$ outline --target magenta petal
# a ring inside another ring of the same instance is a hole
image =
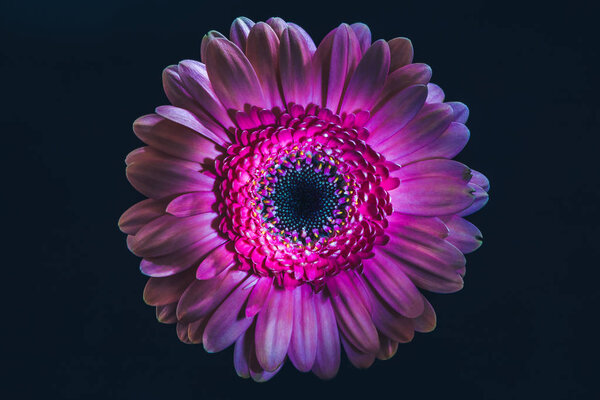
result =
[[[470,183],[469,186],[473,193],[474,200],[470,206],[466,208],[461,211],[457,212],[457,215],[462,217],[470,215],[474,213],[486,205],[489,199],[487,192],[479,186],[475,184]]]
[[[253,340],[252,327],[250,327],[238,338],[235,344],[234,351],[234,365],[236,372],[240,377],[245,378],[250,378],[250,361],[249,359],[250,351],[254,351]]]
[[[170,304],[178,301],[181,295],[184,291],[194,279],[193,271],[187,270],[172,276],[161,278],[149,278],[145,286],[143,296],[144,300],[148,305],[159,306]]]
[[[277,35],[278,37],[282,37],[283,32],[288,25],[282,18],[276,17],[270,17],[266,22],[273,30]]]
[[[202,342],[206,351],[212,353],[221,351],[233,344],[252,324],[253,318],[249,318],[244,315],[243,308],[244,304],[250,293],[249,289],[245,288],[241,285],[232,291],[222,304],[218,306],[214,313],[210,317],[204,330]]]
[[[340,103],[343,91],[347,84],[359,61],[361,54],[360,45],[354,31],[346,24],[342,24],[327,35],[318,47],[313,58],[313,81],[314,85],[313,92],[313,98],[315,103],[336,112]]]
[[[315,360],[312,370],[320,379],[331,379],[337,374],[340,363],[340,342],[336,319],[329,297],[322,292],[314,295],[318,330],[317,345]]]
[[[424,311],[421,316],[417,317],[414,321],[415,327],[415,331],[425,333],[430,332],[434,330],[436,326],[436,315],[434,310],[430,303],[424,298],[425,306]]]
[[[278,75],[279,51],[280,41],[277,35],[270,26],[263,22],[259,22],[252,28],[248,37],[246,54],[256,73],[267,100],[272,106],[282,107],[283,103],[278,85]]]
[[[263,107],[269,107],[269,103],[265,102],[261,86],[257,76],[252,66],[242,51],[233,43],[224,39],[212,39],[208,44],[206,49],[207,53],[207,58],[206,65],[208,74],[214,90],[218,97],[227,109],[243,111],[245,105]]]
[[[413,319],[407,318],[396,312],[384,301],[375,293],[371,292],[370,294],[371,298],[372,312],[371,310],[373,322],[379,331],[388,337],[398,342],[404,343],[409,342],[414,338],[414,324]]]
[[[151,114],[140,117],[134,122],[133,129],[136,135],[145,143],[152,146],[158,150],[176,157],[192,161],[201,162],[214,159],[222,153],[222,149],[212,141],[198,134],[194,131],[188,128],[170,121],[156,114]]]
[[[426,103],[442,103],[444,99],[445,95],[443,91],[438,85],[431,83],[430,82],[427,86],[428,90],[428,95],[426,101]]]
[[[233,22],[230,29],[230,37],[231,41],[237,45],[242,51],[246,52],[246,43],[250,30],[255,24],[253,21],[248,18],[244,17],[237,17]]]
[[[230,128],[233,124],[225,109],[217,97],[212,88],[205,65],[193,60],[184,60],[179,63],[179,73],[186,89],[194,99],[203,109],[212,118],[223,127]],[[219,132],[219,137],[225,141],[229,141],[223,129],[217,130],[211,130],[214,132]],[[202,122],[206,125],[207,120],[203,118]],[[206,126],[210,128],[213,126]]]
[[[465,254],[475,251],[482,245],[482,234],[478,228],[468,221],[458,216],[452,216],[444,222],[448,227],[450,234],[446,240],[452,244]]]
[[[303,36],[299,31],[292,27],[288,27],[284,31],[281,37],[281,42],[279,54],[279,65],[281,76],[281,82],[286,104],[293,103],[304,105],[308,104],[312,98],[311,73],[311,52]]]
[[[217,38],[226,39],[228,39],[224,35],[217,31],[213,30],[211,30],[205,35],[204,36],[201,43],[201,58],[202,62],[206,63],[207,55],[207,47],[209,42]]]
[[[450,159],[457,155],[466,145],[470,137],[470,133],[466,126],[460,123],[452,122],[444,132],[436,139],[431,143],[412,153],[399,158],[394,161],[402,165],[425,159],[434,158],[445,158]]]
[[[293,327],[290,345],[288,352],[289,357],[293,364],[299,371],[306,372],[310,371],[313,365],[316,356],[318,331],[316,314],[312,289],[309,285],[301,285],[294,289],[294,316]]]
[[[170,254],[154,258],[147,258],[143,259],[140,265],[140,269],[145,275],[157,277],[169,276],[196,265],[209,252],[216,247],[226,242],[228,240],[223,238],[215,231],[197,242],[182,249],[180,249]]]
[[[467,120],[469,115],[469,111],[468,107],[464,104],[460,102],[446,102],[445,104],[451,106],[454,112],[454,121],[462,124],[466,123]]]
[[[338,324],[342,332],[352,345],[356,347],[359,351],[367,353],[375,353],[379,347],[377,332],[366,307],[360,294],[360,290],[351,279],[348,272],[343,272],[328,280],[327,285],[331,293],[332,303],[337,316]]]
[[[172,200],[168,205],[166,211],[170,214],[179,217],[184,217],[215,211],[216,195],[213,191],[204,191],[200,192],[194,192],[181,195]]]
[[[367,142],[372,145],[378,144],[394,134],[404,127],[414,117],[424,104],[427,93],[426,85],[419,84],[408,87],[395,95],[388,100],[383,107],[374,113],[365,126],[370,132]]]
[[[315,44],[312,38],[303,28],[296,24],[289,21],[288,26],[291,27],[295,28],[303,37],[307,47],[312,57],[316,50],[316,48]]]
[[[362,23],[355,23],[350,25],[356,36],[360,45],[361,53],[365,54],[371,45],[371,33],[369,28],[366,24]]]
[[[436,140],[444,131],[452,121],[453,117],[453,111],[450,106],[442,104],[437,104],[433,105],[425,105],[413,119],[403,128],[391,137],[375,146],[374,149],[387,155],[390,161],[394,161],[414,152]]]
[[[156,307],[156,317],[159,322],[166,324],[172,324],[177,322],[176,314],[176,310],[177,302],[172,303]]]
[[[264,304],[267,299],[272,287],[273,283],[273,277],[261,277],[254,286],[248,300],[245,311],[247,317],[251,317],[257,314],[262,308]]]
[[[388,45],[384,40],[378,40],[368,49],[360,61],[348,85],[341,107],[340,112],[345,112],[349,113],[358,110],[367,110],[371,108],[385,83],[389,68],[390,57]]]
[[[147,199],[133,205],[123,213],[119,220],[118,225],[121,231],[129,235],[135,235],[144,225],[165,214],[165,202],[151,199]]]
[[[206,316],[214,310],[231,292],[236,287],[248,276],[247,272],[231,270],[227,270],[213,278],[208,280],[194,280],[190,286],[182,294],[177,307],[177,316],[179,320],[188,321],[193,321]]]
[[[171,121],[186,127],[198,133],[220,145],[226,145],[228,141],[222,132],[216,133],[217,131],[209,129],[197,115],[185,109],[172,106],[164,105],[156,108],[155,112],[159,115]]]
[[[257,320],[255,335],[256,356],[259,363],[266,371],[273,371],[277,369],[284,360],[287,353],[292,333],[294,304],[292,291],[287,289],[283,289],[273,286],[265,305],[258,315]]]
[[[145,225],[136,235],[133,239],[131,245],[131,251],[135,254],[144,257],[156,257],[168,254],[197,242],[215,231],[209,224],[218,216],[212,213],[206,213],[191,217],[179,218],[169,215],[162,216]]]
[[[375,360],[375,355],[371,353],[364,353],[358,350],[346,340],[342,334],[341,338],[341,342],[343,346],[347,356],[350,362],[357,368],[364,369],[368,368],[372,365]]]
[[[390,73],[387,78],[383,88],[371,112],[373,114],[377,112],[396,95],[406,89],[414,85],[424,85],[428,83],[431,77],[432,72],[430,67],[428,65],[419,63],[415,64],[410,64],[395,71]]]
[[[423,302],[421,294],[411,281],[401,270],[394,266],[383,263],[376,257],[374,259],[364,260],[364,274],[369,282],[378,294],[397,312],[407,317],[412,318],[419,316],[423,311]]]
[[[390,73],[404,66],[412,63],[414,52],[412,44],[410,40],[406,38],[402,37],[398,37],[393,39],[388,42],[391,52],[391,56]]]
[[[225,269],[233,264],[234,260],[234,250],[229,248],[230,244],[226,243],[215,248],[199,265],[196,272],[196,278],[200,280],[210,279],[220,274]]]
[[[385,233],[392,234],[399,231],[405,231],[408,226],[411,230],[417,230],[442,239],[446,238],[449,233],[447,226],[439,218],[433,217],[424,217],[408,215],[396,212],[388,217],[389,226]]]
[[[474,184],[478,186],[484,190],[486,192],[488,192],[490,188],[490,183],[487,177],[480,172],[471,169],[472,177],[469,183]]]

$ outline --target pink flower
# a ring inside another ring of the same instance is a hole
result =
[[[414,62],[411,42],[406,38],[372,41],[366,24],[341,25],[326,36],[317,48],[303,28],[275,17],[257,24],[242,16],[233,22],[229,39],[213,30],[202,39],[201,61],[186,60],[163,70],[164,89],[171,103],[135,121],[134,132],[147,146],[133,151],[126,158],[128,179],[147,199],[126,210],[119,222],[131,251],[142,258],[141,271],[149,277],[143,300],[156,308],[158,321],[177,324],[177,334],[184,343],[202,343],[207,352],[218,352],[235,343],[234,364],[238,375],[263,382],[276,374],[288,358],[299,371],[311,371],[325,380],[337,374],[342,346],[351,362],[359,368],[368,368],[375,360],[392,358],[399,344],[411,341],[415,332],[430,332],[436,325],[435,311],[419,289],[443,294],[462,289],[466,254],[481,245],[481,232],[464,218],[486,204],[489,182],[483,175],[451,159],[463,149],[469,139],[467,106],[457,102],[444,102],[444,92],[430,82],[431,68]]]

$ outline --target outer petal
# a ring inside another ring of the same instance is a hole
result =
[[[269,103],[273,106],[282,107],[283,103],[278,85],[279,73],[279,57],[278,55],[280,43],[279,39],[277,35],[270,26],[263,22],[259,22],[252,28],[248,37],[247,46],[247,56],[254,69],[261,84],[262,89]]]
[[[131,235],[135,235],[144,225],[165,214],[165,201],[162,201],[150,199],[146,199],[133,205],[123,213],[118,222],[119,227],[122,232]]]
[[[228,110],[232,109],[234,110],[243,111],[245,105],[255,106],[268,108],[269,104],[265,101],[261,86],[257,76],[249,61],[239,48],[233,43],[224,39],[214,39],[209,41],[206,48],[207,54],[206,66],[209,77],[215,92],[221,101]]]
[[[470,133],[466,126],[460,123],[452,122],[440,136],[431,143],[419,149],[414,152],[395,159],[396,162],[402,165],[425,159],[438,158],[445,158],[450,159],[457,155],[466,145],[470,137]]]
[[[225,269],[233,264],[234,260],[234,250],[230,247],[232,243],[227,243],[216,247],[200,264],[196,272],[196,278],[201,280],[210,279],[220,274]]]
[[[246,43],[250,30],[254,26],[254,22],[248,18],[244,17],[237,17],[233,22],[230,29],[230,35],[231,41],[237,45],[242,51],[246,52]]]
[[[288,353],[290,359],[296,368],[304,373],[311,370],[316,356],[318,331],[316,314],[312,288],[307,285],[301,285],[294,289],[294,316],[292,336]]]
[[[430,80],[432,72],[430,67],[425,64],[411,64],[390,73],[371,113],[375,113],[378,111],[396,95],[407,88],[414,85],[426,85]]]
[[[482,245],[482,234],[478,228],[467,220],[457,216],[453,216],[448,219],[445,222],[449,229],[450,234],[447,239],[447,240],[465,254],[475,251]]]
[[[168,205],[166,211],[170,214],[179,217],[184,217],[215,211],[216,195],[213,191],[202,191],[198,192],[187,193],[173,199]]]
[[[161,306],[173,303],[178,301],[181,295],[187,287],[194,279],[194,275],[192,270],[188,270],[172,276],[161,278],[149,278],[145,286],[143,296],[144,300],[148,305]]]
[[[300,32],[304,39],[311,55],[311,56],[315,53],[316,49],[315,43],[314,42],[312,38],[303,28],[296,24],[289,21],[288,26],[294,28]]]
[[[357,368],[364,369],[368,368],[372,365],[375,360],[375,355],[371,353],[364,353],[358,350],[352,345],[342,335],[341,341],[347,356],[351,363]]]
[[[353,112],[357,110],[366,110],[370,109],[380,92],[386,80],[389,68],[390,57],[389,50],[387,43],[382,40],[378,40],[368,49],[359,63],[350,81],[341,106],[340,112]]]
[[[286,104],[291,102],[302,105],[307,105],[312,97],[311,74],[311,53],[307,43],[300,31],[293,27],[288,27],[284,31],[281,37],[281,43],[279,55],[279,60],[281,75],[281,82]]]
[[[317,319],[318,332],[317,349],[315,360],[312,370],[315,374],[322,379],[331,379],[336,375],[340,364],[340,340],[335,315],[328,296],[321,292],[315,295],[315,307]]]
[[[370,294],[371,298],[372,314],[373,321],[378,330],[387,337],[402,343],[410,342],[414,336],[414,320],[403,316],[395,311],[384,301],[376,293],[371,291]]]
[[[252,292],[248,300],[245,311],[247,318],[255,315],[261,310],[269,295],[273,284],[273,277],[260,277],[257,282],[252,289]]]
[[[390,72],[394,71],[411,63],[412,63],[414,52],[412,44],[410,40],[406,38],[402,37],[398,37],[393,39],[389,41],[389,45],[391,53],[391,57]]]
[[[365,54],[371,45],[371,33],[369,28],[366,24],[362,23],[355,23],[350,25],[356,36],[360,45],[361,53]]]
[[[199,118],[198,115],[193,113],[186,109],[167,105],[165,106],[160,106],[155,109],[155,112],[159,115],[171,121],[184,126],[198,133],[220,145],[225,145],[229,142],[223,130],[220,132],[206,125],[206,119]]]
[[[425,299],[424,300],[425,304],[425,308],[423,314],[414,320],[415,327],[415,331],[424,333],[433,331],[436,326],[436,315],[434,310],[430,303]]]
[[[273,286],[266,304],[258,315],[255,335],[256,355],[259,364],[267,371],[273,371],[277,369],[284,360],[287,353],[292,333],[294,304],[293,299],[293,291],[286,289],[281,289]]]

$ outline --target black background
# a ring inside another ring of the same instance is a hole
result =
[[[0,48],[3,217],[2,295],[4,299],[3,362],[10,372],[2,374],[10,398],[183,398],[206,399],[262,398],[338,398],[589,399],[597,377],[595,326],[598,312],[599,222],[598,145],[599,124],[598,47],[595,12],[576,3],[451,1],[341,2],[145,1],[2,1],[0,8]],[[124,235],[117,230],[117,219],[128,206],[142,199],[125,180],[124,156],[140,144],[131,131],[132,120],[167,102],[161,87],[161,69],[188,57],[198,59],[201,37],[212,28],[227,34],[231,21],[240,14],[259,21],[275,15],[302,25],[317,41],[341,22],[366,22],[376,38],[410,37],[414,44],[416,61],[429,63],[448,100],[461,100],[470,107],[471,141],[457,159],[489,175],[492,184],[490,204],[471,218],[485,234],[484,247],[469,256],[465,288],[457,294],[429,296],[438,313],[438,328],[430,334],[418,334],[412,343],[400,346],[397,356],[361,372],[344,360],[337,378],[325,383],[288,365],[270,383],[258,384],[235,376],[231,349],[211,356],[200,347],[179,343],[173,326],[160,325],[141,295],[146,278],[137,270],[138,259],[127,251]]]

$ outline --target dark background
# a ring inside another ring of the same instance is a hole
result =
[[[2,294],[4,298],[3,363],[8,368],[2,390],[12,398],[190,398],[199,399],[270,398],[372,398],[553,399],[590,398],[598,374],[595,329],[598,311],[599,219],[598,149],[599,119],[597,26],[594,10],[572,2],[496,2],[366,1],[362,3],[203,1],[106,1],[98,2],[64,1],[2,1],[0,8],[0,47],[1,99],[3,230]],[[117,219],[128,206],[142,199],[125,180],[124,156],[140,144],[131,131],[132,120],[167,102],[161,87],[161,69],[188,57],[198,59],[201,37],[212,28],[227,34],[231,21],[240,14],[259,21],[275,15],[300,24],[318,41],[340,22],[366,22],[376,38],[408,37],[414,42],[416,61],[429,63],[448,100],[461,100],[469,106],[472,140],[457,159],[489,175],[492,184],[490,204],[471,218],[485,234],[484,247],[469,256],[465,289],[455,295],[429,295],[438,313],[438,328],[431,334],[418,334],[412,343],[400,346],[397,356],[361,372],[344,360],[337,378],[325,383],[288,365],[270,383],[258,384],[235,376],[231,349],[214,355],[178,342],[173,326],[159,324],[141,296],[146,278],[138,271],[138,259],[127,251],[124,235],[117,230]]]

